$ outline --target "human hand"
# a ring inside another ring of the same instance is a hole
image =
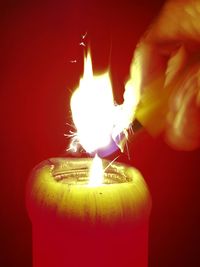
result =
[[[140,68],[140,90],[141,94],[140,101],[137,108],[136,117],[150,133],[155,134],[163,133],[168,144],[177,149],[186,150],[191,150],[200,146],[200,0],[171,0],[166,2],[159,15],[145,34],[141,39],[136,49],[133,61],[136,61]],[[135,76],[135,69],[131,68],[131,78],[134,82]]]

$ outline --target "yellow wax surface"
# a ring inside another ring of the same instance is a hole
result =
[[[140,172],[136,169],[120,163],[114,163],[105,171],[105,183],[100,186],[94,187],[88,186],[88,173],[91,163],[91,159],[52,158],[41,163],[33,170],[28,182],[27,196],[30,216],[31,216],[32,203],[39,208],[41,205],[43,209],[50,210],[55,210],[58,216],[62,216],[80,221],[86,221],[94,224],[98,221],[108,224],[122,223],[134,221],[143,217],[148,217],[151,209],[151,197],[147,186]],[[104,160],[103,163],[105,167],[110,163]]]

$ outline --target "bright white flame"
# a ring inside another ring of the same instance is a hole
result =
[[[101,75],[95,76],[93,74],[91,58],[90,54],[88,53],[84,61],[84,72],[83,77],[80,81],[79,87],[74,92],[71,99],[71,105],[72,117],[77,130],[77,132],[72,139],[70,147],[75,152],[79,143],[89,153],[95,152],[99,149],[110,145],[111,137],[123,152],[123,141],[121,145],[117,140],[117,137],[121,136],[121,133],[125,133],[126,137],[126,131],[134,118],[136,107],[139,101],[141,80],[140,74],[140,60],[136,57],[131,66],[131,75],[130,80],[126,83],[124,97],[124,103],[118,106],[114,104],[112,89],[109,73],[107,72]],[[92,164],[90,178],[90,185],[98,185],[102,183],[103,175],[102,160],[96,155]]]
[[[92,187],[98,186],[102,184],[104,176],[104,171],[102,162],[101,158],[99,158],[97,154],[96,154],[92,162],[91,169],[90,167],[89,181],[88,185]]]
[[[76,150],[76,146],[79,142],[83,148],[89,153],[94,152],[101,148],[108,146],[112,138],[115,141],[123,132],[125,133],[134,118],[136,108],[140,98],[141,76],[140,74],[141,70],[140,57],[136,54],[131,65],[131,77],[125,86],[124,101],[122,105],[115,105],[113,97],[111,81],[108,72],[101,75],[95,76],[93,74],[91,57],[89,52],[84,62],[84,72],[83,77],[80,81],[79,87],[74,92],[71,99],[71,103],[72,117],[77,130],[75,137],[72,141],[71,146],[75,152]],[[119,143],[116,144],[121,148]]]
[[[100,148],[105,147],[109,144],[113,126],[114,107],[114,103],[111,84],[109,74],[107,73],[97,76],[93,76],[92,66],[90,54],[88,54],[85,60],[84,69],[84,73],[83,77],[80,81],[79,87],[74,93],[71,99],[71,107],[73,120],[76,126],[78,138],[80,143],[85,150],[90,153]]]

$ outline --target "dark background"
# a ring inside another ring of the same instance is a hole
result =
[[[69,101],[71,93],[77,85],[83,69],[83,47],[79,45],[81,41],[81,34],[88,32],[86,43],[90,43],[95,71],[103,71],[110,66],[115,97],[119,103],[122,99],[124,84],[128,77],[130,63],[136,44],[154,16],[158,13],[163,1],[93,1],[70,1],[32,1],[9,1],[1,2],[1,23],[0,27],[1,53],[0,93],[1,103],[1,174],[1,212],[0,223],[1,235],[0,266],[4,267],[21,266],[31,266],[31,223],[26,213],[25,200],[25,186],[30,171],[38,163],[46,158],[64,155],[68,142],[64,135],[69,129],[64,123],[71,121],[69,109]],[[129,146],[131,157],[131,164],[135,166],[143,173],[152,194],[153,204],[150,225],[149,256],[149,267],[195,267],[200,266],[199,253],[199,244],[200,240],[198,216],[199,212],[200,158],[200,151],[186,152],[180,152],[173,150],[164,143],[162,137],[153,138],[144,131],[137,133]],[[69,61],[74,59],[78,61],[74,64]]]

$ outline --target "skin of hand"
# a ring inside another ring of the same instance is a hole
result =
[[[132,63],[136,62],[139,67],[140,75],[140,81],[139,85],[140,95],[140,99],[135,116],[144,127],[153,135],[163,134],[165,139],[173,148],[181,150],[193,150],[200,146],[200,0],[172,0],[166,2],[158,16],[141,39],[135,51]],[[135,79],[135,70],[133,67],[130,72],[131,81]]]

